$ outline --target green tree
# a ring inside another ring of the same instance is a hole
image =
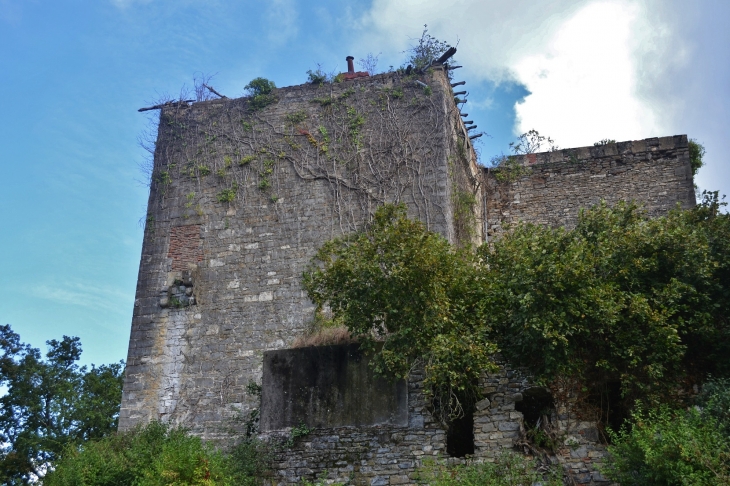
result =
[[[41,477],[47,466],[55,461],[67,445],[101,437],[116,429],[121,397],[123,362],[87,369],[76,364],[82,352],[78,338],[64,336],[61,341],[51,340],[47,342],[48,350],[44,360],[39,350],[21,342],[19,335],[13,332],[9,325],[0,326],[0,386],[6,387],[6,392],[0,399],[0,481],[4,484],[25,484],[37,477]]]
[[[478,272],[479,264],[472,250],[455,249],[440,235],[427,231],[422,223],[407,218],[405,206],[386,205],[377,210],[370,225],[363,231],[327,243],[318,251],[312,265],[304,274],[304,286],[310,297],[320,309],[328,306],[334,315],[361,343],[366,350],[376,351],[373,360],[376,371],[404,378],[417,362],[424,363],[426,391],[433,391],[445,419],[460,415],[464,397],[473,396],[477,379],[482,371],[493,368],[491,357],[496,350],[486,323],[483,290]]]
[[[730,333],[727,317],[729,300],[730,228],[728,215],[719,213],[715,193],[693,211],[674,210],[664,217],[649,220],[635,204],[620,203],[612,209],[605,204],[581,212],[576,228],[570,231],[523,224],[495,243],[493,250],[483,247],[480,252],[485,261],[490,326],[502,351],[514,364],[528,367],[538,379],[549,381],[559,376],[575,376],[594,393],[604,389],[611,383],[619,383],[626,408],[638,397],[666,400],[674,393],[683,377],[701,381],[708,372],[725,374]]]

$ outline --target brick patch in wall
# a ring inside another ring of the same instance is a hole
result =
[[[203,260],[202,244],[200,237],[200,225],[184,225],[170,228],[170,241],[168,253],[168,258],[172,258],[172,271],[188,270],[188,264],[197,264]]]

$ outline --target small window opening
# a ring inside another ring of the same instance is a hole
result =
[[[618,381],[610,381],[594,387],[588,397],[588,403],[599,411],[599,416],[597,422],[599,422],[599,427],[609,427],[615,430],[619,430],[621,426],[630,415],[626,400],[621,396],[621,383]]]
[[[527,430],[534,429],[538,426],[538,424],[543,422],[543,417],[550,418],[555,408],[553,397],[548,389],[537,387],[527,389],[523,393],[523,399],[515,404],[515,409],[523,414],[524,421],[524,425]]]
[[[452,457],[465,457],[463,456],[474,454],[474,430],[473,409],[465,411],[464,415],[460,418],[452,420],[447,431],[447,454]]]

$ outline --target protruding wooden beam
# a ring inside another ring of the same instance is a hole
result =
[[[228,99],[227,97],[221,94],[214,89],[210,86],[204,83],[203,82],[203,86],[209,90],[209,91],[223,99]]]
[[[457,86],[464,85],[465,85],[465,81],[459,81],[461,82],[452,83],[451,86],[452,88]]]
[[[470,140],[472,140],[480,137],[484,134],[480,133],[469,137]]]
[[[467,91],[461,91],[457,92],[454,92],[455,97],[456,96],[460,95],[464,95],[467,94]]]
[[[460,116],[465,117],[469,116],[468,115],[468,113],[460,113]]]
[[[138,109],[138,112],[143,112],[152,110],[161,109],[166,106],[171,106],[176,104],[187,103],[195,102],[195,100],[180,100],[178,101],[169,101],[161,104],[155,105],[151,107],[147,107]]]
[[[477,125],[474,125],[467,127],[466,130],[469,131],[477,128]]]
[[[462,66],[448,66],[447,69],[449,70],[453,70],[464,67]]]
[[[445,62],[457,52],[457,49],[454,47],[450,47],[447,51],[440,56],[435,62],[440,64]]]

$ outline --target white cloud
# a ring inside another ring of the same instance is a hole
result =
[[[110,0],[111,3],[118,8],[125,9],[135,4],[146,4],[151,2],[153,0]]]
[[[562,23],[561,27],[539,52],[513,61],[512,67],[518,80],[524,84],[531,93],[516,109],[518,122],[514,132],[521,133],[534,128],[553,137],[561,146],[574,146],[587,145],[604,138],[623,140],[665,135],[667,126],[660,125],[655,107],[640,95],[639,88],[642,77],[653,74],[657,66],[641,66],[638,53],[645,51],[647,26],[637,5],[623,2],[599,2],[587,6]]]
[[[268,0],[265,15],[269,41],[276,45],[282,45],[297,35],[298,31],[297,22],[298,16],[294,0]]]
[[[666,20],[672,9],[658,0],[557,0],[538,2],[527,0],[504,2],[499,0],[444,2],[440,0],[375,0],[372,9],[360,22],[364,38],[358,43],[372,50],[404,50],[409,44],[408,34],[417,35],[425,22],[436,37],[452,41],[460,35],[458,59],[465,66],[459,77],[472,81],[489,80],[494,82],[515,81],[525,86],[532,94],[516,107],[517,117],[516,134],[534,128],[553,137],[562,146],[586,145],[603,138],[623,140],[673,134],[671,121],[678,114],[678,103],[658,93],[669,69],[681,67],[687,55],[680,41],[672,36],[671,23]]]
[[[121,289],[112,287],[102,287],[79,283],[66,283],[62,284],[43,284],[33,287],[30,291],[36,298],[45,299],[66,305],[79,306],[115,314],[126,314],[132,302],[129,294]]]

